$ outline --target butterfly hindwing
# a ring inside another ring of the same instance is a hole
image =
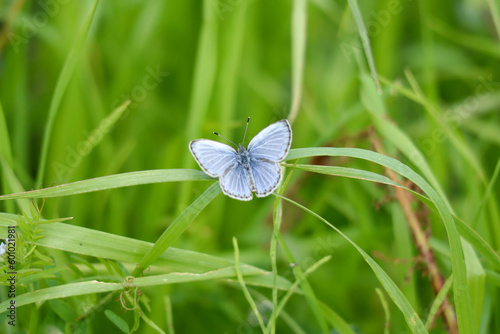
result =
[[[191,153],[205,173],[213,177],[217,177],[224,173],[227,168],[235,163],[237,159],[237,152],[231,147],[222,143],[205,139],[198,139],[190,142],[189,146]]]
[[[250,163],[255,187],[255,193],[257,197],[263,197],[267,196],[273,192],[277,188],[282,176],[282,172],[281,168],[278,163],[264,159],[255,159]]]
[[[287,120],[281,120],[270,125],[258,133],[250,142],[248,146],[248,150],[252,158],[261,159],[266,159],[270,161],[282,161],[286,156],[290,148],[292,139],[292,132],[289,124]]]
[[[219,180],[223,193],[233,198],[241,200],[248,201],[252,199],[252,191],[250,185],[248,171],[244,169],[242,165],[236,162],[233,165],[229,166],[219,178]]]

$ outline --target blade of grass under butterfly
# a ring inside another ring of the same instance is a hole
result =
[[[303,148],[290,150],[286,160],[315,156],[345,156],[367,160],[391,169],[410,180],[422,189],[433,202],[441,217],[448,236],[452,267],[455,283],[453,287],[459,330],[471,334],[474,330],[471,302],[464,259],[464,255],[459,234],[451,213],[448,209],[444,201],[434,189],[419,175],[406,165],[395,159],[371,151],[354,148]]]
[[[205,181],[214,180],[201,171],[186,169],[167,169],[163,170],[155,170],[131,172],[106,176],[85,180],[70,183],[48,188],[0,196],[0,200],[36,198],[45,198],[74,195],[84,193],[145,184],[165,182],[194,181]]]
[[[43,232],[39,234],[42,238],[36,240],[34,244],[48,248],[60,250],[72,253],[85,255],[127,263],[138,263],[152,247],[152,243],[72,225],[54,222],[43,226]],[[207,254],[170,247],[152,264],[161,268],[166,268],[175,272],[185,272],[200,273],[212,271],[234,266],[234,262],[228,259]],[[273,286],[272,276],[270,272],[242,263],[241,267],[244,275],[253,275],[246,280],[249,284],[264,286],[269,288]],[[8,226],[16,226],[17,215],[12,214],[0,213],[0,235],[5,235]],[[290,286],[289,282],[278,275],[276,284],[279,289],[285,289]],[[41,218],[40,223],[47,222]]]
[[[65,91],[67,87],[75,67],[82,52],[83,47],[98,4],[100,0],[95,0],[95,1],[85,21],[65,62],[58,78],[54,92],[50,103],[47,121],[45,125],[45,130],[41,150],[40,157],[35,185],[37,186],[42,183],[45,171],[48,152],[53,126]]]

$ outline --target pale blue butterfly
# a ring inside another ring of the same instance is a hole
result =
[[[261,131],[249,142],[248,149],[244,147],[245,139],[248,128],[249,119],[248,117],[243,143],[238,145],[214,132],[218,136],[225,139],[237,147],[237,151],[226,144],[206,139],[198,139],[190,142],[189,147],[193,156],[203,171],[210,176],[218,177],[223,193],[234,199],[248,201],[252,199],[252,191],[259,197],[265,197],[272,193],[278,186],[282,177],[282,170],[278,163],[286,157],[290,148],[292,139],[292,132],[289,122],[285,120],[278,121],[268,126]]]

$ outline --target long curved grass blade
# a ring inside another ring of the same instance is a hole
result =
[[[165,170],[159,170],[141,171],[118,174],[100,177],[61,185],[53,187],[25,192],[0,196],[0,200],[15,199],[38,198],[47,198],[73,195],[90,192],[99,191],[124,187],[154,183],[188,181],[208,181],[215,180],[204,173],[200,171],[188,169],[167,169]]]
[[[379,95],[375,93],[375,88],[372,82],[366,73],[361,76],[362,85],[363,89],[361,95],[361,99],[365,108],[369,111],[377,130],[412,162],[423,174],[429,181],[434,188],[445,202],[449,210],[453,211],[437,179],[431,169],[425,157],[415,144],[411,140],[406,133],[399,128],[393,123],[389,121],[386,114],[386,110],[383,98]]]
[[[375,173],[368,171],[346,167],[336,166],[313,165],[309,165],[297,164],[295,168],[307,171],[317,173],[334,176],[339,176],[358,179],[363,180],[370,181],[378,183],[385,184],[401,188],[413,193],[416,196],[420,198],[423,202],[427,204],[431,203],[430,199],[422,195],[417,192],[391,180],[391,179],[385,176]],[[291,165],[287,164],[287,166],[293,166]]]
[[[99,0],[95,0],[94,4],[91,9],[69,54],[64,64],[58,79],[50,104],[48,117],[45,128],[37,174],[36,185],[40,185],[44,176],[49,145],[53,127],[58,110],[74,69],[80,56],[94,16]]]
[[[290,150],[286,160],[315,156],[345,156],[367,160],[391,169],[410,180],[422,189],[432,201],[436,207],[443,221],[448,236],[454,280],[455,282],[453,287],[459,330],[468,333],[474,332],[473,320],[471,302],[464,259],[464,255],[459,234],[451,213],[443,200],[435,190],[419,175],[410,168],[397,160],[371,151],[354,148],[303,148]]]
[[[276,195],[300,208],[314,216],[329,226],[342,236],[347,241],[360,253],[367,263],[372,269],[380,282],[396,305],[400,309],[404,316],[409,327],[413,333],[428,333],[420,318],[402,292],[387,274],[364,250],[332,224],[319,215],[300,204],[284,196]]]

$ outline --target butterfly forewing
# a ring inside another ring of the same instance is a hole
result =
[[[252,199],[252,191],[250,187],[249,180],[249,176],[246,171],[241,164],[235,162],[235,163],[225,170],[225,171],[219,178],[219,180],[223,193],[233,198],[241,200],[248,201]]]
[[[213,177],[217,177],[224,173],[226,169],[236,163],[237,159],[237,152],[231,147],[222,143],[205,139],[192,140],[189,145],[191,153],[205,173]]]
[[[250,165],[252,170],[255,188],[255,193],[257,197],[263,197],[267,196],[273,192],[277,187],[281,179],[282,172],[280,167],[278,163],[267,160],[260,159],[262,160],[253,160]]]
[[[292,132],[289,124],[287,120],[281,120],[270,125],[258,133],[250,142],[248,146],[248,150],[252,158],[261,159],[266,159],[272,161],[280,161],[284,159],[288,153],[291,144],[292,136]]]

